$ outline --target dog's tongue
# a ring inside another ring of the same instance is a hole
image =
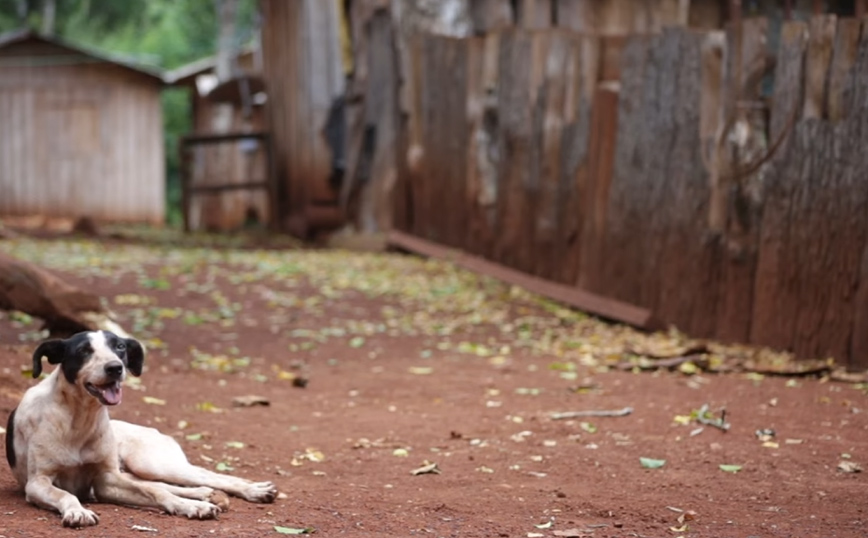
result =
[[[122,388],[120,383],[115,383],[101,387],[100,386],[100,391],[105,401],[110,405],[116,405],[120,403],[122,398]]]

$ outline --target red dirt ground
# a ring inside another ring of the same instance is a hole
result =
[[[150,352],[139,391],[129,386],[112,416],[156,427],[177,438],[193,462],[212,467],[223,461],[242,477],[273,480],[287,497],[267,506],[236,501],[217,521],[192,521],[146,510],[97,504],[101,524],[81,531],[62,529],[58,515],[27,505],[8,470],[0,471],[0,537],[74,536],[279,536],[273,527],[313,528],[321,536],[542,537],[833,537],[868,536],[865,474],[838,471],[839,461],[868,462],[866,394],[859,386],[815,380],[735,375],[632,374],[579,365],[577,378],[549,367],[565,359],[519,346],[497,330],[529,314],[546,317],[546,311],[492,282],[477,284],[516,303],[506,316],[491,323],[460,323],[438,336],[393,328],[431,314],[413,297],[366,293],[354,287],[361,273],[322,274],[330,267],[354,266],[358,254],[291,253],[298,266],[278,266],[214,252],[179,253],[166,247],[82,246],[68,252],[54,242],[0,243],[0,247],[58,268],[67,256],[74,267],[61,275],[110,299],[124,326],[148,336]],[[0,415],[4,419],[33,381],[20,373],[30,360],[36,322],[0,315]],[[728,433],[709,427],[691,436],[697,424],[683,425],[672,420],[704,405],[727,408]],[[427,282],[417,274],[431,268],[394,254],[376,257],[387,278]],[[618,409],[634,407],[629,417],[551,420],[550,412],[587,409]],[[253,394],[269,398],[269,407],[232,408],[233,397]],[[498,334],[496,353],[470,353],[455,344],[462,341],[492,342]],[[221,319],[199,319],[195,313],[221,304],[235,310]],[[774,428],[778,447],[764,447],[754,431]],[[192,367],[191,348],[218,356],[199,358],[211,371]],[[426,461],[437,462],[441,474],[410,475]],[[150,319],[135,318],[145,296],[153,300]],[[232,277],[245,262],[267,274]],[[661,469],[643,469],[639,457],[667,460]],[[103,266],[106,251],[131,258]],[[305,389],[292,385],[293,374],[310,379]],[[742,465],[738,473],[720,471],[720,464]],[[689,510],[693,517],[683,526],[677,518]],[[134,525],[157,529],[156,533],[132,531]],[[308,266],[305,256],[329,258]],[[573,391],[578,384],[593,384],[590,390]],[[322,331],[339,325],[347,331]]]

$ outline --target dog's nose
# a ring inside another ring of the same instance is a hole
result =
[[[107,376],[113,379],[118,379],[122,377],[124,366],[120,361],[115,361],[105,365],[104,370]]]

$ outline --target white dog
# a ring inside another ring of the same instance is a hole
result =
[[[271,503],[278,494],[272,482],[253,482],[191,465],[175,440],[153,429],[109,419],[107,407],[121,403],[123,381],[128,371],[137,377],[142,374],[144,351],[139,342],[104,331],[79,333],[65,340],[49,340],[40,344],[33,354],[33,377],[39,377],[42,371],[42,358],[60,366],[41,382],[27,391],[19,405],[9,416],[6,437],[6,455],[15,477],[24,490],[28,502],[61,513],[63,526],[78,527],[97,525],[98,515],[82,506],[80,499],[161,509],[168,513],[199,519],[212,519],[229,505],[225,493],[254,502]]]

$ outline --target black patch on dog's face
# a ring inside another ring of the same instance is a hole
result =
[[[46,356],[50,364],[61,364],[61,369],[65,379],[70,383],[74,384],[82,368],[95,353],[88,332],[80,332],[64,340],[50,340],[42,343],[33,354],[33,378],[40,377],[42,370],[42,357]],[[107,331],[101,331],[105,338],[106,347],[121,360],[127,369],[135,376],[140,376],[143,368],[144,351],[140,343],[134,339],[125,339]]]
[[[13,445],[14,439],[14,431],[15,427],[14,420],[16,408],[10,414],[7,422],[6,435],[5,442],[6,440],[6,455],[10,468],[14,469],[16,465],[16,456]]]

